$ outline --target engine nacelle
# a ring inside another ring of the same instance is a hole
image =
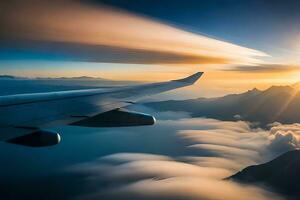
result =
[[[38,130],[34,132],[26,135],[25,135],[10,139],[7,142],[21,145],[35,147],[39,147],[50,146],[58,144],[61,140],[61,138],[59,134],[53,131],[43,130]]]
[[[156,121],[154,117],[148,114],[131,111],[124,109],[118,109],[110,111],[109,111],[90,118],[85,119],[78,122],[73,123],[72,125],[91,127],[115,127],[134,126],[153,125]]]

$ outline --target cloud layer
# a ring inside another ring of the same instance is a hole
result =
[[[198,118],[191,119],[185,118],[186,119],[166,120],[161,120],[156,127],[155,133],[162,134],[166,131],[174,133],[178,139],[173,145],[178,146],[184,145],[186,149],[186,153],[181,156],[172,156],[163,154],[135,153],[118,153],[102,157],[97,160],[74,166],[69,170],[74,173],[84,174],[85,180],[96,188],[95,192],[80,196],[80,199],[97,199],[101,198],[108,199],[223,199],[281,199],[281,197],[266,190],[258,187],[241,185],[237,183],[223,180],[225,178],[249,165],[260,163],[270,160],[282,153],[294,149],[299,148],[299,143],[298,139],[300,131],[300,125],[296,124],[290,125],[283,125],[278,123],[270,124],[270,131],[257,128],[251,128],[251,124],[242,121],[234,122],[221,121],[212,119]],[[160,145],[160,141],[156,141],[158,146]]]
[[[298,65],[284,64],[279,64],[273,63],[275,64],[264,64],[256,65],[248,66],[250,65],[231,67],[233,68],[227,69],[224,70],[226,71],[230,71],[254,73],[271,73],[278,72],[278,73],[295,71],[299,71],[300,67]]]

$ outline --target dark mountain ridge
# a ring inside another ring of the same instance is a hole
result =
[[[83,76],[73,77],[36,77],[32,78],[28,77],[22,77],[10,75],[0,75],[0,79],[23,79],[28,80],[26,79],[35,80],[53,80],[57,79],[61,80],[59,79],[66,80],[100,80],[111,81],[108,79],[106,79],[98,77]]]
[[[243,183],[249,184],[264,185],[270,187],[276,191],[285,195],[293,197],[300,196],[300,186],[299,182],[300,178],[300,150],[290,151],[285,153],[271,161],[263,164],[251,166],[247,167],[241,171],[227,178],[227,179],[237,181]]]
[[[206,117],[224,120],[240,120],[240,119],[253,122],[258,122],[263,126],[276,121],[284,123],[292,123],[299,122],[300,118],[300,91],[290,86],[273,86],[263,91],[261,91],[255,88],[244,93],[238,94],[232,94],[217,98],[202,98],[186,100],[175,100],[156,102],[145,103],[146,106],[162,111],[180,111],[189,112],[194,117]]]
[[[0,75],[0,79],[14,79],[17,77],[10,75]]]

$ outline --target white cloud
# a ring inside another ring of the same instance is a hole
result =
[[[272,195],[272,194],[258,188],[249,186],[243,186],[236,183],[204,178],[184,177],[175,177],[167,179],[159,180],[147,179],[130,184],[110,191],[106,193],[101,194],[100,197],[110,196],[111,194],[119,199],[130,199],[134,198],[145,199],[192,199],[223,200],[228,199],[232,200],[237,199],[249,200],[258,199],[262,200],[267,199],[281,199]],[[87,199],[98,199],[100,196],[95,195],[93,196],[88,196]]]
[[[270,145],[269,147],[271,152],[278,153],[282,152],[283,150],[285,151],[297,149],[300,147],[300,124],[297,123],[293,124],[287,124],[283,125],[279,123],[274,123],[270,130],[269,142],[270,140]]]
[[[117,153],[119,154],[114,154],[102,157],[100,158],[107,161],[114,161],[125,162],[132,161],[145,160],[143,161],[150,160],[160,160],[162,161],[171,160],[171,158],[167,156],[157,155],[152,154],[136,153]]]
[[[104,189],[99,186],[99,190],[94,193],[82,196],[83,199],[96,199],[100,198],[111,199],[226,199],[280,199],[278,195],[268,192],[262,188],[246,186],[223,179],[249,165],[265,162],[286,151],[297,148],[299,144],[298,139],[300,127],[298,124],[288,125],[284,125],[276,123],[272,125],[270,131],[259,129],[252,129],[248,123],[242,121],[232,122],[201,118],[188,119],[166,120],[158,122],[156,133],[163,134],[167,131],[172,132],[177,136],[177,142],[173,145],[185,145],[187,153],[182,156],[174,156],[160,155],[145,153],[118,153],[102,157],[96,161],[79,165],[72,169],[74,172],[85,172],[87,176],[95,180],[100,180],[109,186]]]

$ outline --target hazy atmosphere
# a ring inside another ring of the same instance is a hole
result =
[[[196,200],[271,199],[299,199],[300,117],[300,44],[299,10],[300,5],[298,1],[257,0],[167,1],[134,0],[44,1],[29,0],[25,1],[0,1],[0,109],[0,177],[1,199],[152,199]],[[55,145],[52,136],[57,136]]]

